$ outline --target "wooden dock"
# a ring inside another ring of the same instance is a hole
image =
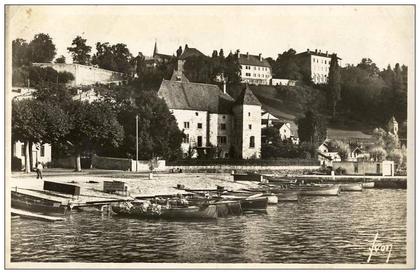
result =
[[[11,209],[11,214],[15,216],[18,216],[22,218],[32,219],[46,221],[52,222],[57,221],[62,221],[66,220],[66,219],[62,217],[58,217],[43,215],[30,212],[18,209],[12,208]]]

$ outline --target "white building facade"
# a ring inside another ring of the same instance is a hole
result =
[[[236,54],[239,60],[240,68],[240,74],[242,82],[251,84],[260,85],[270,85],[272,77],[272,70],[270,65],[267,60],[263,58],[261,54],[257,55],[251,55],[248,53],[242,55],[238,50]]]
[[[308,51],[297,54],[297,60],[299,65],[305,69],[309,73],[312,80],[315,84],[325,84],[328,82],[329,70],[330,67],[332,54],[329,54],[328,51],[324,53],[320,50],[316,49],[315,51],[311,51],[308,49]],[[338,62],[341,67],[341,58],[338,58]]]
[[[174,74],[171,80],[163,80],[157,96],[164,99],[177,122],[179,129],[183,132],[184,136],[181,146],[184,157],[197,157],[200,151],[206,152],[211,148],[215,149],[215,156],[219,158],[259,158],[261,151],[261,105],[248,87],[246,89],[236,101],[229,95],[221,90],[217,85],[196,83],[189,82],[183,75],[178,77]]]

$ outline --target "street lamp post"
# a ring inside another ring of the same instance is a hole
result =
[[[139,118],[137,114],[136,116],[136,172],[138,172],[138,118]]]

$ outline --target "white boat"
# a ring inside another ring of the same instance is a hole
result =
[[[362,183],[342,183],[338,185],[340,185],[341,191],[361,191],[363,190]]]
[[[371,182],[362,182],[362,187],[365,188],[374,188],[375,184],[372,180]]]
[[[315,185],[301,186],[297,188],[300,190],[300,195],[305,196],[338,196],[340,193],[341,189],[340,185],[330,184],[325,184],[321,185]]]

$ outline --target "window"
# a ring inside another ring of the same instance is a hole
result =
[[[252,113],[248,112],[248,116],[251,116],[251,114]]]
[[[252,129],[252,125],[250,124],[248,125],[250,130]]]
[[[25,156],[25,146],[22,142],[21,149],[21,156]]]
[[[356,162],[354,165],[354,173],[358,173],[358,165]]]
[[[189,129],[189,122],[184,122],[184,129]]]
[[[189,134],[184,134],[183,139],[183,143],[189,143]]]
[[[40,157],[44,157],[45,155],[45,145],[41,145],[40,153]]]
[[[225,119],[227,117],[224,115],[223,114],[222,119]]]
[[[225,123],[221,123],[221,127],[220,125],[221,130],[226,130],[226,124]]]
[[[377,164],[376,169],[376,173],[379,174],[380,172],[380,164]]]
[[[251,76],[251,74],[250,73],[246,73],[246,76]]]
[[[197,127],[198,129],[202,129],[202,123],[197,123]]]
[[[198,136],[197,139],[197,145],[198,147],[202,147],[202,136]]]
[[[200,114],[197,112],[194,114],[197,116]]]
[[[250,142],[249,146],[250,148],[254,148],[255,146],[255,137],[253,136],[250,137]]]
[[[219,136],[218,139],[218,144],[222,145],[227,144],[227,137],[225,136]]]

